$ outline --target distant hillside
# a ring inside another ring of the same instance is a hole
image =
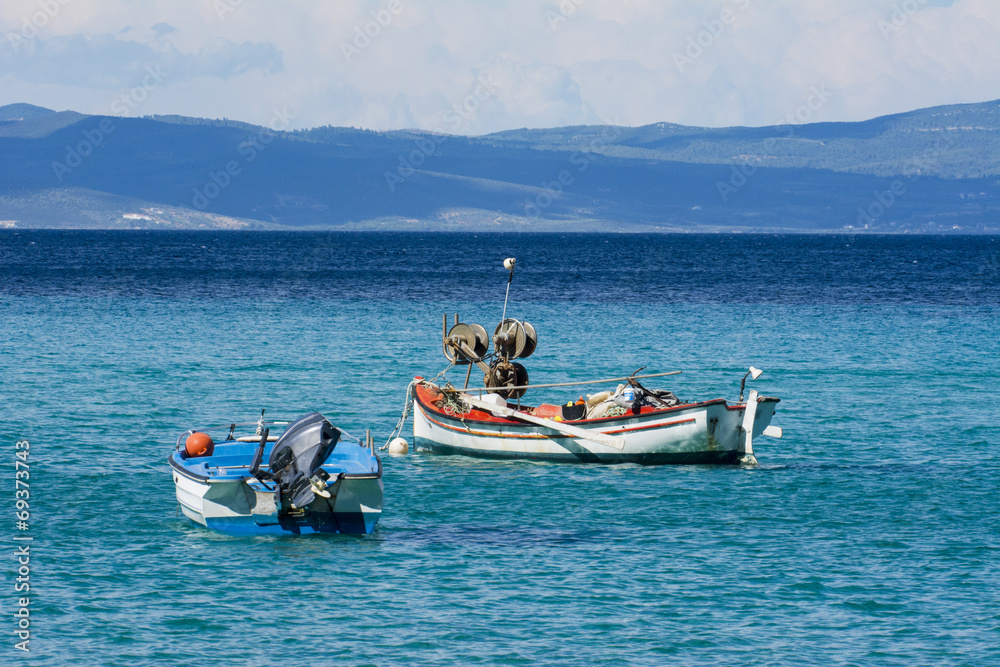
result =
[[[935,107],[853,123],[821,123],[764,127],[700,128],[663,123],[635,128],[621,128],[606,126],[507,131],[487,136],[498,145],[517,145],[569,150],[595,145],[601,153],[614,156],[659,159],[698,163],[756,164],[761,166],[824,169],[884,176],[922,174],[953,178],[971,178],[1000,175],[1000,101],[984,103]]]
[[[71,111],[58,112],[42,107],[26,104],[13,104],[0,107],[0,138],[7,137],[39,138],[44,137],[59,129],[80,121],[88,116]]]
[[[1000,228],[1000,101],[926,109],[855,123],[824,123],[756,128],[696,128],[663,123],[636,128],[597,126],[508,131],[480,137],[451,136],[415,131],[380,132],[332,127],[278,133],[242,122],[167,116],[132,118],[87,116],[20,104],[0,108],[0,225],[51,227],[170,227],[398,229],[667,230],[763,230],[986,231]]]
[[[42,107],[24,103],[18,103],[0,107],[0,121],[17,121],[36,118],[56,113],[52,110]]]

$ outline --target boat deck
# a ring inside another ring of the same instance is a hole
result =
[[[695,403],[681,404],[670,407],[661,407],[643,406],[638,414],[628,413],[621,415],[589,419],[572,420],[566,423],[581,426],[600,426],[638,417],[658,416],[721,403],[729,411],[742,411],[745,407],[745,403],[728,404],[725,399],[719,398]],[[416,397],[421,406],[447,417],[486,423],[503,424],[520,424],[518,421],[494,415],[485,411],[473,408],[464,413],[449,413],[436,404],[444,394],[436,388],[419,383],[415,387]],[[517,403],[508,403],[508,406],[529,413],[535,408],[524,404],[517,408]],[[760,401],[779,401],[775,398],[764,397]]]
[[[171,464],[182,469],[186,473],[199,478],[216,481],[223,481],[243,479],[249,477],[250,463],[259,444],[233,441],[216,442],[214,454],[209,457],[187,458],[182,451],[175,452],[170,458]],[[379,464],[366,448],[353,446],[349,447],[337,446],[322,467],[329,473],[335,475],[343,472],[349,475],[373,474],[378,471]],[[265,449],[261,469],[266,470],[272,444],[270,442]]]

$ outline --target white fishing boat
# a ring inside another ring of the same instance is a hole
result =
[[[440,380],[430,381],[417,376],[408,389],[413,409],[413,447],[439,453],[501,459],[525,459],[573,462],[663,464],[757,464],[753,441],[761,436],[781,437],[781,428],[769,425],[780,399],[752,392],[743,400],[746,378],[758,379],[762,371],[751,366],[742,376],[739,400],[731,402],[721,398],[683,402],[670,391],[649,389],[640,382],[677,375],[678,371],[573,382],[530,385],[526,368],[514,360],[529,357],[537,347],[537,332],[529,323],[506,318],[506,297],[503,316],[492,337],[493,353],[489,353],[490,338],[483,326],[461,323],[457,315],[451,328],[445,315],[443,330],[443,349],[452,366],[468,366],[462,389]],[[529,406],[520,400],[527,390],[614,384],[615,388],[589,395],[584,401]],[[483,371],[484,387],[476,390],[468,387],[473,365]],[[515,264],[512,257],[504,263],[509,272],[507,296]],[[410,406],[409,402],[396,430],[400,430]]]
[[[294,421],[265,421],[262,414],[253,431],[238,432],[252,424],[233,424],[188,430],[179,437],[175,451],[167,458],[172,470],[177,501],[184,515],[196,523],[225,533],[267,535],[327,533],[367,534],[373,531],[381,513],[383,498],[382,468],[369,434],[364,442],[347,434],[318,413],[310,413]],[[287,426],[280,437],[271,436],[271,428]],[[228,434],[217,442],[208,434],[216,431]]]

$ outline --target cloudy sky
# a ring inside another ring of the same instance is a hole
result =
[[[659,122],[714,126],[859,119],[941,104],[1000,99],[1000,0],[346,0],[308,2],[303,0],[4,0],[0,7],[0,104],[19,102],[104,115],[176,114],[234,119],[292,129],[330,124],[378,129],[416,128],[476,135],[503,129],[597,123],[636,125]]]

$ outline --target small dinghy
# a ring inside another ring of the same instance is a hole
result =
[[[428,381],[418,376],[409,386],[407,403],[396,429],[401,430],[412,400],[414,448],[441,453],[500,459],[523,459],[575,462],[661,464],[755,464],[754,439],[762,435],[781,437],[782,430],[769,424],[780,399],[759,395],[754,389],[744,401],[744,386],[747,378],[757,379],[762,371],[751,366],[741,380],[739,400],[731,403],[722,398],[683,402],[670,391],[647,389],[639,380],[677,375],[680,371],[602,379],[589,381],[530,385],[526,368],[514,360],[529,357],[537,347],[537,332],[529,323],[507,318],[505,297],[503,316],[491,339],[483,325],[460,323],[457,313],[450,329],[445,315],[442,332],[444,352],[451,364],[438,378],[454,366],[467,366],[462,390],[443,380]],[[563,404],[524,405],[520,398],[530,389],[594,385],[619,382],[616,388]],[[484,389],[470,389],[468,385],[473,365],[483,371]],[[510,272],[507,283],[508,297],[515,261],[509,257],[503,264]]]
[[[349,435],[318,413],[307,414],[294,421],[265,421],[262,413],[259,422],[211,427],[186,431],[178,438],[176,450],[167,458],[172,470],[177,500],[183,513],[194,522],[225,533],[278,535],[287,534],[336,533],[368,534],[373,531],[381,513],[383,498],[382,466],[369,433],[364,442]],[[287,426],[279,438],[271,435],[271,427]],[[228,433],[223,440],[215,442],[210,432]],[[255,425],[256,429],[241,435],[237,430]]]

